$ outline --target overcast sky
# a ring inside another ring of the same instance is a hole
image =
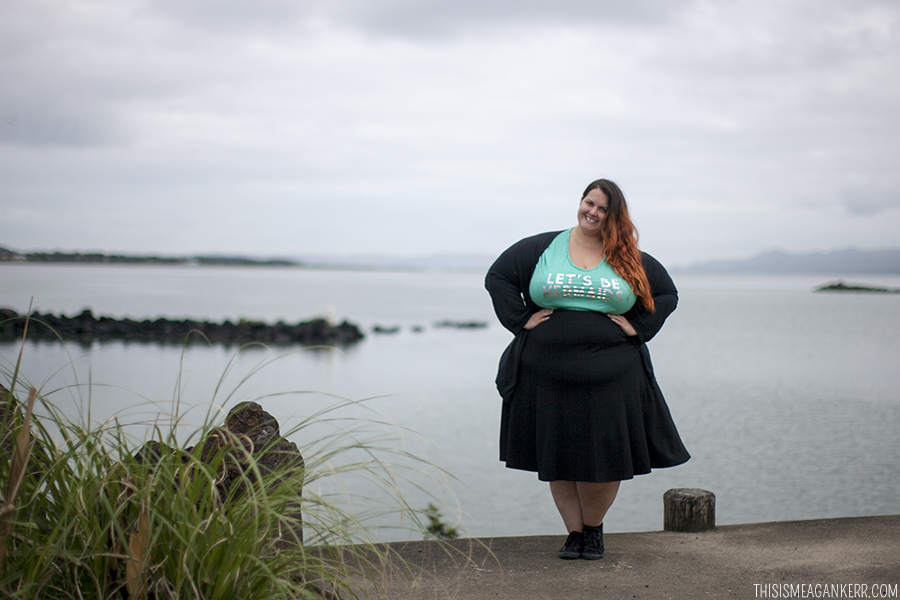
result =
[[[68,250],[172,254],[219,253],[298,257],[313,254],[378,254],[416,256],[446,253],[495,254],[523,236],[572,225],[583,186],[600,176],[615,180],[624,189],[645,250],[674,265],[705,259],[749,256],[772,247],[799,252],[835,249],[900,247],[900,2],[867,0],[628,0],[1,0],[0,13],[0,245],[20,250]]]

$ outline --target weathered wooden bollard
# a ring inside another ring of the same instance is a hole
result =
[[[713,530],[715,526],[715,494],[709,491],[695,488],[678,488],[667,490],[664,494],[664,531],[695,532]]]

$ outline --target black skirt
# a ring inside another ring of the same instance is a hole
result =
[[[606,315],[590,311],[555,310],[548,320],[526,333],[515,390],[504,402],[501,421],[500,458],[510,468],[537,472],[539,479],[596,482],[620,481],[661,468],[685,463],[691,457],[683,445],[660,390],[641,357],[641,348]]]

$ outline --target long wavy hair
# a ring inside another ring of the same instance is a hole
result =
[[[599,189],[608,197],[608,209],[605,217],[600,224],[606,262],[622,277],[630,284],[641,304],[651,312],[655,310],[655,306],[646,274],[644,270],[638,245],[638,232],[630,218],[625,198],[620,188],[612,180],[600,179],[589,184],[582,195],[582,199],[594,189]]]

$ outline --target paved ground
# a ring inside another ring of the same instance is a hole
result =
[[[900,515],[722,526],[711,532],[693,534],[664,532],[605,534],[606,556],[600,561],[562,560],[555,555],[565,536],[514,537],[459,540],[443,546],[431,541],[388,544],[410,567],[394,567],[383,582],[383,589],[371,592],[368,598],[477,600],[501,598],[520,600],[569,600],[603,598],[682,599],[821,597],[853,598],[882,597],[874,594],[887,592],[897,599],[900,580]],[[807,585],[807,596],[800,595],[803,589],[785,587]]]

